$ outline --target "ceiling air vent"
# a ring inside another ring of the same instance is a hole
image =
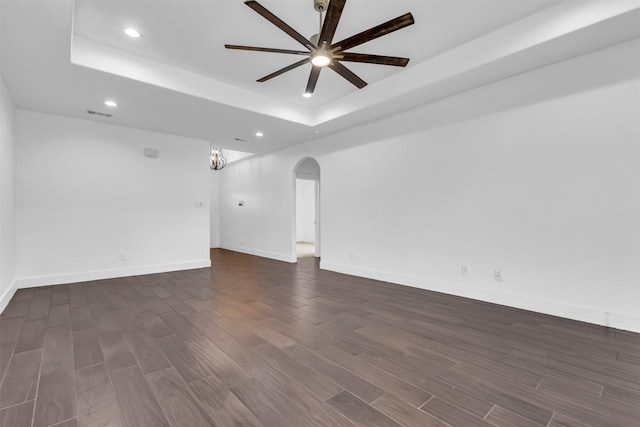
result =
[[[112,117],[112,114],[101,112],[99,112],[91,110],[87,110],[87,112],[88,114],[102,117],[106,117],[108,118]]]
[[[238,137],[234,138],[235,141],[242,142],[248,142],[248,140],[241,138],[236,138]]]

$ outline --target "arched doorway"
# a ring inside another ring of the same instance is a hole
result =
[[[293,255],[296,259],[299,257],[320,257],[320,167],[317,161],[309,156],[300,160],[296,165],[293,172],[294,199],[293,208]]]

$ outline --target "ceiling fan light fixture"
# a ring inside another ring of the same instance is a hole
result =
[[[124,33],[128,36],[132,38],[140,38],[142,35],[138,30],[132,27],[129,27],[124,30]]]
[[[329,65],[331,62],[331,58],[326,52],[320,51],[319,52],[313,55],[311,61],[311,62],[314,66],[323,67]]]

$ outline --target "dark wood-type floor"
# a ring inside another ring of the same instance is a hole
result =
[[[495,305],[319,270],[315,259],[302,259],[295,265],[219,250],[212,250],[213,268],[22,290],[18,291],[1,317],[0,358],[0,426],[77,426],[263,426],[267,427],[346,426],[582,426],[615,427],[640,425],[640,335]]]

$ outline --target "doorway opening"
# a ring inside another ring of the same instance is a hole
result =
[[[295,258],[316,257],[320,257],[320,168],[318,163],[312,158],[304,158],[298,163],[294,169],[294,195],[293,250]]]

